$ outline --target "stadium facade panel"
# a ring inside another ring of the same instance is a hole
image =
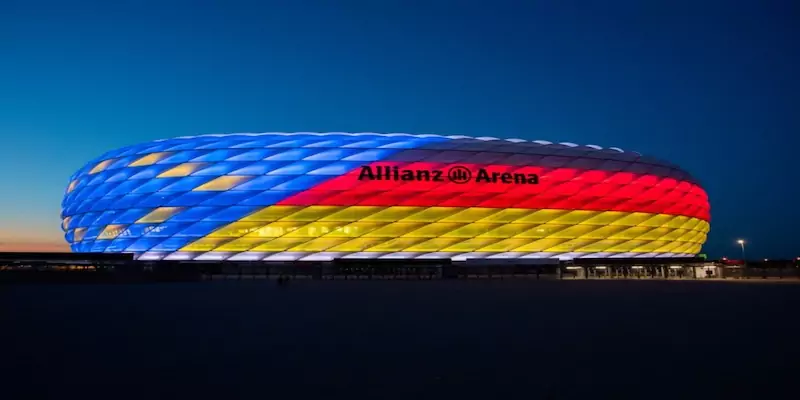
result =
[[[706,192],[687,172],[671,164],[617,148],[482,137],[361,133],[268,133],[194,136],[155,141],[113,150],[87,164],[70,178],[62,204],[62,229],[74,252],[129,252],[144,260],[329,260],[335,258],[489,258],[684,257],[698,254],[709,230],[710,209]]]

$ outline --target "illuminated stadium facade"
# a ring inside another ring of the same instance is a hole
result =
[[[195,136],[154,141],[110,151],[80,169],[70,179],[62,205],[62,229],[74,252],[128,252],[143,260],[315,261],[337,259],[371,259],[582,258],[690,257],[698,254],[709,230],[710,210],[706,193],[690,175],[674,165],[616,148],[481,137],[359,133],[269,133]]]

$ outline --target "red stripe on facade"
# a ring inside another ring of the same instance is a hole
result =
[[[710,220],[710,208],[705,191],[696,184],[655,175],[597,170],[582,170],[567,168],[548,168],[524,166],[457,164],[468,169],[473,178],[465,183],[456,183],[449,180],[447,174],[452,165],[429,163],[407,163],[375,162],[369,166],[375,178],[378,166],[382,173],[394,172],[393,167],[398,167],[402,179],[402,171],[441,171],[440,181],[427,180],[396,180],[394,174],[390,174],[390,179],[371,180],[358,169],[352,171],[280,201],[278,205],[399,206],[424,206],[513,208],[640,212],[680,215]],[[476,182],[480,169],[485,171],[484,177],[497,178],[496,182]],[[529,178],[532,173],[538,177],[538,184],[522,183],[522,177]]]

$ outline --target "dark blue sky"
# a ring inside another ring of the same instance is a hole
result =
[[[0,233],[59,241],[59,205],[68,176],[86,161],[109,149],[151,139],[207,133],[282,131],[361,131],[485,135],[615,146],[665,158],[686,168],[705,185],[712,202],[711,234],[704,250],[712,256],[739,256],[734,240],[742,236],[749,241],[748,256],[777,258],[800,255],[798,180],[795,152],[800,144],[799,6],[789,1],[392,1],[122,1],[87,2],[5,0],[0,6],[0,132],[5,151],[0,163],[2,185],[11,194],[0,197]]]

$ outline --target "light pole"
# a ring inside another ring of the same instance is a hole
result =
[[[742,266],[746,267],[746,263],[745,246],[745,241],[741,239],[740,239],[736,241],[738,242],[736,243],[740,244],[742,252],[742,257],[744,265]]]

